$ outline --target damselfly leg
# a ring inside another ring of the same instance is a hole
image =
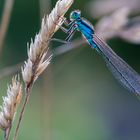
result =
[[[53,41],[65,44],[70,43],[67,41],[55,38],[51,38],[50,41]]]

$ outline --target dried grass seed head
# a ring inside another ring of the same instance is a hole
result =
[[[30,45],[28,45],[28,60],[27,60],[22,68],[22,74],[24,82],[28,85],[33,83],[42,72],[43,72],[50,62],[50,61],[52,57],[51,55],[47,60],[45,59],[46,53],[46,52],[48,49],[48,45],[53,35],[59,28],[59,27],[63,22],[64,15],[72,4],[73,2],[73,0],[58,0],[55,7],[48,16],[45,16],[42,20],[41,28],[39,32],[35,37],[34,42],[32,39]]]
[[[16,75],[12,80],[11,86],[10,84],[8,87],[7,92],[7,96],[5,97],[3,97],[3,105],[1,106],[0,119],[0,125],[1,129],[4,129],[2,130],[6,129],[13,120],[17,109],[17,107],[20,102],[22,95],[22,86],[20,82],[19,83],[19,79]]]
[[[130,12],[129,8],[125,7],[122,8],[117,10],[109,16],[106,16],[102,18],[99,21],[96,26],[96,31],[99,35],[100,37],[104,39],[104,40],[109,39],[115,36],[118,32],[119,31],[121,30],[123,26],[127,24],[128,20],[128,16]]]
[[[94,18],[100,18],[109,14],[110,14],[118,9],[122,8],[123,7],[128,7],[130,10],[130,14],[133,15],[138,14],[140,11],[140,0],[132,0],[134,1],[130,0],[97,0],[89,2],[88,6],[90,13],[93,17]]]

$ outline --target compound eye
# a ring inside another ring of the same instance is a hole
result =
[[[74,17],[75,16],[78,14],[74,13]]]

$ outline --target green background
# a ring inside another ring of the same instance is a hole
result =
[[[27,139],[30,140],[140,140],[140,101],[137,96],[123,88],[115,79],[107,68],[102,58],[93,50],[87,45],[84,45],[78,48],[59,56],[55,57],[47,69],[39,78],[36,82],[33,88],[32,93],[20,130],[19,137],[18,139],[23,140]],[[40,9],[38,0],[15,0],[10,23],[4,45],[2,54],[0,57],[0,69],[25,61],[27,58],[27,43],[38,33],[40,26]],[[108,42],[114,51],[133,67],[136,71],[140,73],[140,45],[134,45],[120,39],[116,38]],[[97,21],[92,18],[86,6],[90,0],[77,0],[65,16],[68,17],[71,10],[78,9],[82,10],[82,15],[88,19],[91,23],[95,24]],[[1,78],[0,81],[0,100],[2,104],[2,96],[6,96],[7,82],[9,84],[13,75]],[[66,36],[60,29],[54,37],[64,39]],[[0,17],[1,17],[4,4],[4,0],[0,0]],[[61,44],[56,43],[52,43],[52,50],[59,46]],[[51,7],[55,6],[56,0],[51,0]],[[0,139],[3,139],[3,133],[1,130],[0,135]],[[74,38],[81,36],[78,32]],[[15,126],[12,130],[12,134],[13,136]],[[15,118],[14,127],[17,121]]]

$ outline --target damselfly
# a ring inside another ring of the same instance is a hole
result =
[[[134,93],[140,94],[140,77],[138,73],[134,70],[109,47],[108,45],[95,34],[93,26],[85,19],[81,17],[81,12],[78,10],[74,10],[76,11],[71,12],[70,17],[70,21],[72,21],[68,24],[69,28],[70,29],[67,29],[63,27],[60,28],[68,34],[68,36],[66,39],[66,41],[70,41],[70,40],[76,31],[80,31],[84,37],[91,47],[95,49],[104,59],[108,67],[111,71],[116,79],[130,91]]]

